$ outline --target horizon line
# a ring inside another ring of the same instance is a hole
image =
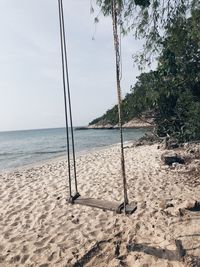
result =
[[[59,127],[54,127],[40,128],[23,129],[9,130],[0,130],[0,133],[14,132],[23,131],[32,131],[36,130],[35,131],[39,130],[43,130],[56,129],[66,128],[65,126],[61,126]],[[75,127],[73,128],[78,127],[88,127],[86,126],[82,126],[84,125],[79,126],[77,125],[72,127]],[[70,128],[69,126],[68,128]]]

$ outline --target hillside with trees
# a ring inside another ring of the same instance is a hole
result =
[[[163,35],[150,40],[148,34],[146,45],[148,49],[144,50],[142,61],[144,65],[144,56],[151,55],[150,51],[154,51],[157,43],[160,49],[156,51],[158,55],[158,66],[156,70],[141,74],[137,79],[136,84],[131,88],[131,92],[126,96],[122,102],[123,118],[123,124],[134,118],[138,118],[146,114],[150,114],[154,117],[155,127],[155,131],[157,135],[162,137],[167,136],[171,136],[176,138],[181,142],[200,139],[200,65],[200,8],[198,2],[192,1],[192,5],[190,5],[190,9],[185,8],[181,9],[181,4],[175,14],[170,14],[170,20],[162,24],[165,30]],[[118,123],[118,115],[117,106],[109,110],[102,116],[92,121],[90,125],[99,123],[115,125]],[[143,20],[137,27],[141,31],[143,26],[145,29],[145,24]],[[145,11],[150,7],[143,7],[141,12],[143,12],[143,19]],[[129,21],[131,16],[131,11],[129,14]],[[147,17],[146,25],[149,25]],[[156,30],[158,26],[157,23],[154,30]]]

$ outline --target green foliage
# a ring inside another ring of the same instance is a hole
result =
[[[117,3],[119,7],[121,15],[121,19],[119,20],[119,24],[122,25],[122,29],[123,33],[132,32],[136,38],[141,38],[145,40],[145,44],[142,53],[137,53],[135,56],[135,61],[141,64],[137,65],[142,68],[146,64],[151,64],[151,60],[161,52],[162,48],[162,41],[166,34],[170,26],[172,26],[176,17],[185,17],[199,9],[200,4],[200,0],[175,0],[167,0],[165,1],[161,0],[96,0],[96,1],[102,12],[105,16],[112,15],[112,5],[113,1]],[[196,33],[198,36],[199,27],[199,23],[196,27]]]
[[[143,73],[139,76],[136,84],[132,88],[131,93],[127,94],[122,103],[123,115],[123,122],[127,122],[133,118],[139,116],[143,113],[153,110],[155,115],[156,131],[159,136],[171,136],[176,138],[181,142],[200,139],[200,62],[200,9],[196,9],[191,11],[191,16],[187,18],[181,15],[174,17],[170,24],[166,28],[166,34],[162,41],[162,49],[158,61],[159,62],[157,70],[147,73]],[[116,125],[118,120],[117,110],[116,106],[98,119],[98,122],[105,121]]]
[[[131,89],[132,91],[131,93],[127,94],[123,101],[122,102],[122,119],[123,123],[127,122],[132,119],[136,117],[141,115],[144,111],[149,111],[153,109],[154,108],[155,100],[158,96],[158,92],[155,91],[150,89],[149,85],[154,83],[157,76],[157,72],[153,72],[148,73],[144,73],[142,74],[138,77],[138,81],[135,86]],[[89,125],[96,124],[110,124],[114,125],[118,124],[118,109],[116,104],[112,109],[108,110],[104,115],[92,121]]]
[[[148,0],[135,0],[135,5],[137,5],[141,7],[149,7],[150,5],[150,1]]]
[[[174,136],[181,141],[186,141],[190,139],[198,139],[200,130],[199,123],[199,115],[198,115],[200,99],[200,50],[199,35],[196,31],[196,25],[198,24],[200,17],[200,10],[195,10],[190,18],[187,19],[182,17],[174,18],[173,25],[168,28],[167,35],[164,40],[162,54],[160,57],[158,70],[159,74],[159,82],[162,83],[162,89],[160,89],[156,107],[157,116],[156,121],[158,134],[162,136],[169,135]]]
[[[89,125],[97,124],[100,123],[102,125],[106,124],[110,124],[114,125],[118,123],[118,109],[116,104],[112,109],[108,110],[107,111],[104,115],[90,122]]]

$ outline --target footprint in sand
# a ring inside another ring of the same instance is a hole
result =
[[[4,233],[4,239],[9,239],[10,237],[10,231],[8,231]]]
[[[39,267],[48,267],[50,265],[46,263],[44,264],[39,265]]]
[[[12,227],[18,226],[18,222],[13,222],[15,223],[11,224]]]
[[[40,224],[46,219],[48,215],[46,214],[44,214],[42,215],[38,218],[39,225]]]
[[[21,264],[23,264],[28,260],[29,256],[30,255],[24,255],[21,260]]]
[[[17,255],[15,256],[10,259],[10,263],[12,264],[14,264],[20,261],[21,258],[20,255]],[[13,265],[13,266],[14,266],[15,265]]]
[[[0,256],[0,263],[6,262],[5,261],[6,256]]]
[[[44,238],[40,241],[34,243],[35,246],[38,247],[43,247],[45,243],[49,240],[49,237],[46,237]]]
[[[56,253],[57,252],[52,252],[50,256],[48,257],[48,261],[52,262],[51,261],[53,260]]]

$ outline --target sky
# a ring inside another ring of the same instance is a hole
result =
[[[62,127],[65,125],[61,64],[58,10],[57,0],[0,0],[0,32],[1,36],[0,47],[0,131]],[[97,117],[101,116],[106,110],[117,103],[114,54],[111,19],[101,16],[95,32],[94,17],[90,13],[90,0],[64,0],[65,23],[67,39],[68,58],[74,126],[84,126]],[[130,90],[130,86],[134,84],[139,73],[138,69],[133,63],[132,54],[142,49],[142,43],[137,41],[130,35],[122,39],[122,56],[123,64],[122,93],[124,97]]]

